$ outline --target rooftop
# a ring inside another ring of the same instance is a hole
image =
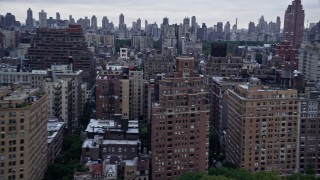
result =
[[[136,160],[124,160],[121,162],[125,163],[126,166],[134,166],[138,163],[137,162]]]
[[[119,145],[138,145],[139,141],[140,140],[103,140],[103,144],[106,145],[110,145],[114,144]]]
[[[95,119],[91,119],[85,131],[88,132],[104,133],[106,128],[112,131],[120,130],[121,129],[121,125],[116,122],[115,120],[105,120]],[[128,128],[127,133],[136,133],[140,132],[138,130],[139,126],[138,124],[138,120],[127,120],[128,122]]]
[[[223,77],[217,76],[213,76],[212,79],[213,80],[219,83],[224,82],[233,82],[237,83],[245,81],[247,79],[243,78],[233,77],[234,78],[228,77]]]
[[[47,125],[48,136],[47,139],[47,143],[51,143],[51,142],[56,136],[60,130],[62,130],[64,123],[65,122],[58,122],[58,120],[56,119],[49,119]]]
[[[137,144],[141,141],[137,140],[103,140],[101,141],[97,139],[87,139],[83,141],[82,148],[100,148],[98,147],[102,144],[99,143],[102,143],[104,145],[139,145]]]

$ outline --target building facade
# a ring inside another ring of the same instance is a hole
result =
[[[320,63],[319,65],[320,59],[320,43],[318,42],[313,43],[307,42],[309,43],[305,43],[301,44],[301,48],[299,50],[299,70],[304,76],[306,80],[319,81],[320,81]]]
[[[129,70],[129,75],[130,91],[129,89],[130,95],[129,99],[130,105],[130,114],[129,118],[132,119],[136,119],[134,118],[141,119],[142,119],[143,113],[144,93],[143,95],[144,90],[144,86],[143,71],[141,70]]]
[[[74,70],[83,70],[83,81],[87,83],[90,91],[94,85],[96,76],[96,66],[92,54],[89,50],[87,46],[85,37],[81,26],[77,25],[69,25],[69,27],[64,29],[53,29],[41,28],[37,29],[33,44],[31,46],[28,51],[26,58],[28,59],[27,64],[27,68],[30,68],[32,70],[45,70],[56,64],[69,64],[73,63],[74,67]]]
[[[130,88],[130,83],[127,75],[123,75],[123,70],[120,65],[118,69],[111,69],[111,68],[107,70],[107,74],[103,75],[99,75],[97,79],[96,92],[96,118],[101,119],[112,119],[114,114],[121,114],[125,118],[129,118],[130,114],[129,98],[130,96],[129,90]]]
[[[300,44],[302,41],[303,36],[304,24],[305,13],[303,9],[303,7],[301,3],[301,0],[293,0],[291,6],[290,4],[285,12],[284,19],[284,27],[283,32],[284,40],[288,40],[295,48],[299,48]]]
[[[306,83],[305,91],[299,99],[300,118],[299,143],[299,164],[298,171],[304,174],[309,167],[313,169],[318,176],[320,173],[320,162],[318,159],[320,151],[320,140],[319,142],[320,136],[318,130],[320,125],[319,121],[320,115],[320,87],[319,83],[311,82]]]
[[[144,79],[148,80],[153,79],[155,78],[157,74],[166,73],[167,73],[173,70],[174,60],[171,58],[163,54],[159,51],[160,52],[156,52],[154,55],[150,55],[143,60],[144,68]]]
[[[298,163],[297,153],[298,125],[298,118],[299,116],[297,90],[290,89],[284,90],[268,88],[260,84],[260,80],[253,77],[247,85],[239,85],[233,90],[228,90],[229,95],[227,144],[226,151],[226,157],[227,161],[250,171],[274,171],[282,175],[288,175],[296,171]]]
[[[208,140],[209,122],[209,107],[208,94],[205,90],[202,77],[196,76],[193,71],[194,65],[194,59],[187,57],[178,57],[176,60],[176,70],[173,76],[163,77],[159,82],[159,101],[152,104],[151,131],[151,150],[152,156],[151,161],[152,179],[173,179],[179,176],[185,172],[196,171],[203,172],[207,172],[208,168],[208,150],[209,144]]]
[[[214,76],[229,77],[231,76],[236,77],[240,77],[241,73],[242,75],[242,70],[244,63],[241,57],[233,57],[230,55],[226,56],[228,57],[213,57],[211,56],[205,63],[205,70],[204,74],[207,76]]]
[[[1,160],[0,179],[42,179],[47,167],[47,121],[48,117],[47,100],[47,95],[39,93],[39,89],[23,89],[13,86],[13,92],[7,87],[2,87],[0,90],[1,101],[0,99],[0,121],[1,133],[0,142],[1,140],[0,152]]]

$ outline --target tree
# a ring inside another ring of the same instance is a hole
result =
[[[204,173],[196,172],[188,172],[184,173],[179,177],[178,176],[177,180],[197,180],[201,179],[204,175]]]
[[[147,147],[147,139],[148,129],[146,124],[144,123],[140,123],[139,126],[139,133],[140,133],[139,137],[141,141],[142,148]]]
[[[305,170],[305,173],[308,174],[315,174],[315,172],[312,165],[310,164],[308,164]]]
[[[79,121],[79,123],[83,129],[85,129],[89,123],[90,122],[90,118],[92,113],[92,108],[93,110],[94,106],[93,104],[95,103],[87,102],[86,102],[83,109],[83,114]]]
[[[255,173],[255,176],[254,176],[256,180],[281,180],[281,177],[279,176],[274,172],[264,171],[259,172]]]
[[[87,170],[80,164],[80,159],[82,143],[83,142],[79,134],[73,134],[73,135],[66,137],[63,141],[62,153],[59,158],[56,159],[54,164],[50,165],[47,170],[44,179],[45,180],[67,179],[72,179],[74,171],[78,171],[82,172]]]
[[[122,40],[116,39],[115,42],[115,46],[116,52],[120,52],[120,48],[127,48],[131,47],[131,39]]]
[[[262,58],[263,58],[261,53],[256,53],[255,60],[260,64],[262,64]]]
[[[207,55],[207,56],[211,54],[211,42],[209,42],[205,41],[207,42],[203,42],[202,47],[203,54]]]
[[[316,175],[306,174],[296,173],[294,174],[293,174],[287,177],[286,180],[318,180],[320,179],[315,176]]]
[[[219,136],[216,134],[212,132],[210,132],[209,137],[209,155],[210,159],[209,160],[209,164],[210,164],[214,163],[212,162],[212,158],[218,161],[222,162],[225,158],[224,152],[221,152],[220,148],[221,149],[220,145]]]
[[[274,172],[263,171],[255,173],[249,172],[248,170],[237,168],[238,169],[226,168],[210,168],[209,171],[209,175],[218,176],[225,176],[225,177],[234,179],[239,180],[281,180],[281,178]]]
[[[153,41],[153,48],[156,49],[161,49],[162,47],[161,40],[157,40],[159,41]]]

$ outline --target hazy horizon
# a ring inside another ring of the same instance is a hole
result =
[[[165,0],[161,1],[151,0],[143,0],[119,2],[98,0],[84,1],[86,0],[56,0],[52,2],[43,3],[43,0],[0,0],[0,10],[3,16],[9,12],[15,15],[17,21],[25,24],[28,8],[32,8],[34,20],[39,20],[39,12],[43,9],[47,14],[47,18],[51,17],[56,18],[56,11],[60,13],[61,19],[68,19],[71,14],[76,21],[87,16],[90,20],[93,15],[97,16],[98,26],[101,26],[102,17],[105,16],[117,26],[119,22],[119,15],[123,13],[127,27],[132,27],[132,22],[140,18],[142,22],[142,27],[144,27],[144,21],[147,20],[149,24],[156,22],[160,26],[164,17],[169,17],[169,24],[182,23],[184,17],[189,17],[191,22],[191,16],[196,16],[198,24],[206,23],[209,28],[219,22],[223,22],[223,26],[228,20],[231,25],[235,24],[236,18],[238,18],[238,29],[242,28],[247,29],[250,21],[257,23],[262,14],[267,22],[271,21],[276,22],[276,17],[280,15],[281,21],[281,29],[283,26],[283,21],[285,11],[288,5],[292,3],[292,0],[259,0],[259,2],[246,0],[231,0],[221,1],[201,0],[196,2],[188,0],[181,0],[171,1]],[[302,4],[305,11],[305,25],[307,28],[307,22],[319,22],[320,12],[320,0],[302,0]]]

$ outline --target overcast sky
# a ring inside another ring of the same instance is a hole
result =
[[[156,22],[160,25],[163,17],[169,17],[169,24],[177,23],[181,23],[184,17],[189,17],[196,16],[198,24],[205,23],[210,27],[220,21],[225,24],[228,20],[231,25],[235,24],[235,19],[238,18],[238,28],[247,28],[249,21],[257,22],[263,14],[266,21],[276,21],[276,17],[280,16],[283,28],[283,21],[284,13],[288,5],[291,4],[292,0],[196,0],[133,0],[128,1],[114,0],[0,0],[0,14],[5,15],[8,11],[15,15],[17,20],[24,24],[26,17],[26,12],[29,7],[33,10],[33,18],[37,20],[40,18],[38,14],[42,9],[47,13],[47,17],[55,17],[56,12],[60,12],[61,19],[68,19],[69,15],[73,15],[76,20],[87,15],[89,19],[95,14],[98,19],[98,25],[101,26],[101,21],[103,16],[107,16],[109,20],[114,22],[115,26],[118,26],[119,20],[119,14],[124,13],[125,21],[128,27],[132,27],[132,22],[141,17],[143,28],[145,19],[150,23]],[[305,11],[305,25],[308,22],[318,22],[320,19],[320,0],[301,0]]]

